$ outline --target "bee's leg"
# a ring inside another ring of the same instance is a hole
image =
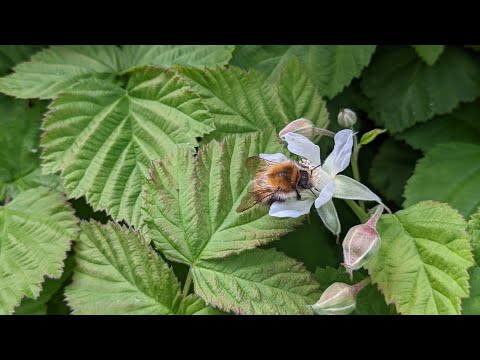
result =
[[[301,200],[301,197],[299,193],[297,188],[295,188],[295,189],[297,196],[297,200]]]
[[[309,189],[314,196],[317,196],[310,187]]]

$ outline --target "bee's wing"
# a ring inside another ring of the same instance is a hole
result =
[[[267,189],[263,189],[259,200],[255,200],[255,193],[253,190],[253,184],[251,184],[249,190],[242,200],[236,211],[240,213],[249,209],[275,193],[276,192]],[[263,159],[257,156],[253,156],[245,159],[245,166],[247,170],[252,177],[255,177],[260,170],[264,168],[270,164],[274,164],[275,162]],[[258,190],[257,193],[258,196]]]
[[[237,207],[236,212],[239,213],[243,212],[249,209],[258,203],[255,201],[254,194],[252,191],[249,191],[242,199],[240,205]]]
[[[261,192],[260,199],[256,200],[255,198],[255,194],[253,190],[253,186],[252,185],[246,195],[242,198],[241,204],[237,207],[236,212],[240,213],[247,210],[266,199],[267,198],[273,195],[276,191],[274,190],[263,189]],[[257,192],[257,196],[259,194],[258,190]]]
[[[257,156],[253,156],[248,158],[245,160],[245,166],[250,175],[253,177],[257,174],[259,170],[268,165],[269,162]]]

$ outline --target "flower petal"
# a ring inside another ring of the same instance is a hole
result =
[[[353,142],[353,130],[345,129],[340,131],[336,134],[334,139],[335,143],[333,151],[329,155],[325,161],[323,168],[324,170],[333,176],[341,172],[347,168],[350,162],[352,152]]]
[[[340,233],[341,229],[339,218],[332,200],[328,200],[324,205],[317,209],[317,211],[324,224],[328,230],[338,237]]]
[[[335,186],[333,181],[330,181],[321,191],[318,197],[315,201],[315,207],[318,208],[325,204],[328,201],[332,199],[335,190]]]
[[[335,191],[332,197],[338,198],[356,200],[375,201],[382,204],[381,199],[367,187],[353,179],[343,175],[337,175],[334,179],[335,187]]]
[[[288,159],[285,155],[280,153],[272,154],[266,154],[263,153],[259,154],[259,157],[265,160],[273,162],[283,162],[288,160]]]
[[[302,157],[308,160],[315,166],[320,165],[320,150],[319,146],[312,143],[309,139],[302,135],[295,133],[286,133],[285,138],[288,144],[288,150],[293,153]]]
[[[284,202],[276,202],[271,205],[269,213],[270,216],[279,217],[285,217],[296,218],[302,215],[308,214],[315,200],[314,198],[309,198],[302,200],[297,200],[296,198],[292,198],[287,200]]]

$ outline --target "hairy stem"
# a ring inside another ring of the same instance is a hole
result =
[[[362,290],[365,286],[369,284],[371,281],[370,277],[367,277],[367,278],[352,286],[354,287],[355,293],[357,293]]]
[[[3,206],[6,206],[11,200],[11,196],[9,191],[7,187],[7,189],[6,192]]]
[[[315,127],[314,129],[317,133],[334,138],[335,134],[335,133],[326,129]]]
[[[191,267],[188,272],[184,287],[183,286],[183,290],[182,294],[183,298],[186,298],[190,290],[190,289],[192,282],[191,271]]]
[[[367,214],[357,203],[352,200],[344,199],[344,200],[347,204],[354,212],[362,223],[366,221],[368,219],[368,215]]]

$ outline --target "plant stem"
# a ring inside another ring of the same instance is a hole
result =
[[[335,134],[335,133],[326,129],[315,127],[314,129],[317,133],[334,138]]]
[[[5,197],[4,201],[3,206],[6,206],[11,200],[11,198],[8,188],[7,188]]]
[[[371,281],[370,277],[367,277],[367,278],[354,285],[353,286],[355,290],[356,294],[357,293],[362,290],[365,286],[369,284]]]
[[[191,267],[188,272],[187,276],[183,290],[182,294],[183,298],[186,298],[189,292],[192,282],[191,271]]]
[[[362,146],[358,144],[358,139],[356,134],[354,137],[354,145],[353,152],[351,158],[351,162],[354,179],[359,182],[361,182],[359,170],[358,165],[358,154],[361,147]],[[365,205],[363,201],[359,201],[359,204],[362,210],[365,211]]]
[[[362,223],[366,221],[368,219],[368,215],[367,214],[357,203],[352,200],[344,199],[344,200],[347,204],[354,212]]]

